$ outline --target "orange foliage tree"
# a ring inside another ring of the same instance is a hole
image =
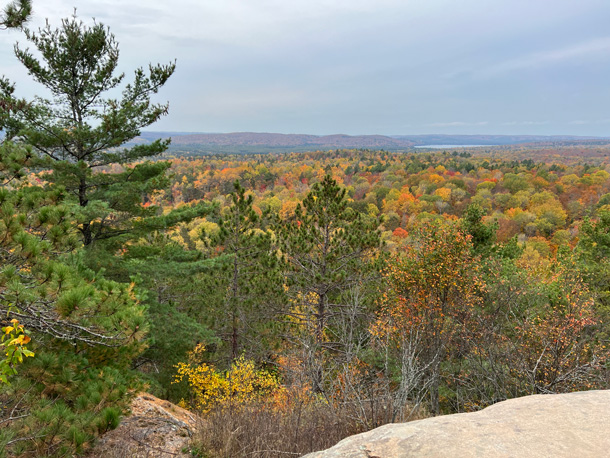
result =
[[[419,404],[426,395],[430,395],[430,408],[435,414],[440,412],[440,389],[443,363],[459,356],[468,345],[468,328],[474,310],[481,300],[476,291],[483,286],[479,278],[477,260],[472,254],[470,237],[463,232],[456,223],[448,222],[429,222],[421,225],[414,232],[412,243],[406,247],[404,252],[395,256],[386,272],[388,291],[384,296],[373,332],[379,343],[385,346],[389,359],[386,363],[387,371],[394,372],[400,381],[397,391],[397,404],[403,404],[408,401]]]

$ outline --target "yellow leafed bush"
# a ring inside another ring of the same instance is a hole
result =
[[[197,356],[202,354],[205,350],[204,346],[200,344],[189,354],[189,363],[178,363],[174,384],[186,379],[195,400],[195,407],[205,413],[216,407],[232,406],[236,407],[265,396],[273,395],[283,389],[276,377],[264,370],[256,369],[254,362],[241,357],[235,360],[228,371],[218,371],[211,365],[204,363],[196,363]]]

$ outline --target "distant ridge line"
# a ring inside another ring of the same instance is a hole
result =
[[[386,147],[397,148],[408,148],[416,145],[412,141],[379,135],[370,135],[352,136],[340,134],[320,136],[303,134],[287,134],[244,132],[217,134],[208,133],[202,134],[191,134],[181,133],[176,135],[169,132],[158,133],[152,132],[143,132],[141,136],[137,138],[137,142],[146,142],[161,138],[172,137],[172,145],[176,146],[197,145],[220,146],[260,146],[283,147],[319,146],[342,148],[382,148]]]
[[[535,143],[575,142],[610,141],[607,137],[593,137],[562,135],[543,136],[539,135],[457,135],[437,134],[415,135],[353,135],[339,134],[327,135],[291,134],[249,132],[215,133],[160,132],[146,131],[136,138],[132,143],[146,143],[163,138],[172,138],[172,146],[176,147],[193,146],[223,147],[238,146],[249,146],[278,148],[305,147],[332,148],[364,148],[387,149],[409,149],[415,146],[428,145],[486,145],[490,146]]]

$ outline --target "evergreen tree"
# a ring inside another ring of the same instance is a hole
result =
[[[197,278],[209,272],[219,272],[223,266],[223,257],[208,259],[202,251],[186,249],[171,239],[167,232],[158,231],[126,246],[122,256],[116,256],[103,250],[96,250],[95,267],[104,266],[107,275],[118,281],[125,282],[132,280],[147,292],[140,299],[145,306],[150,327],[146,342],[148,348],[133,361],[133,367],[141,370],[150,386],[150,392],[177,402],[186,396],[184,385],[172,383],[176,372],[175,365],[187,358],[187,354],[199,343],[204,343],[208,346],[213,346],[217,341],[212,331],[206,326],[209,310],[201,310],[201,295],[211,293]]]
[[[27,22],[32,12],[32,7],[31,0],[15,0],[7,4],[0,15],[0,29],[7,28],[17,28],[22,27],[25,22]]]
[[[307,329],[302,343],[307,350],[308,370],[315,390],[323,392],[324,350],[336,351],[341,346],[333,332],[333,320],[339,318],[345,306],[344,296],[351,288],[366,285],[376,274],[378,267],[375,262],[378,258],[381,245],[379,221],[365,217],[347,206],[346,190],[337,185],[336,181],[327,175],[321,183],[315,184],[302,203],[297,206],[294,218],[286,224],[279,223],[276,230],[281,250],[287,260],[286,273],[292,307],[287,313]]]
[[[73,250],[79,243],[73,228],[71,207],[64,204],[61,190],[44,190],[25,181],[20,185],[24,167],[35,164],[30,148],[6,142],[0,145],[0,298],[0,328],[14,339],[1,339],[0,380],[10,383],[0,386],[0,450],[12,456],[65,456],[84,451],[96,436],[117,425],[120,414],[129,399],[127,386],[137,386],[127,369],[132,358],[142,349],[141,340],[147,328],[144,312],[133,286],[110,281],[84,267],[81,256]],[[16,349],[21,351],[21,358],[14,358]]]
[[[471,237],[472,245],[475,252],[480,253],[489,252],[496,238],[496,232],[498,228],[498,223],[495,221],[491,223],[483,223],[482,219],[486,212],[479,204],[472,204],[467,207],[462,219],[464,229]]]
[[[263,228],[261,218],[253,209],[253,196],[245,194],[245,189],[236,180],[231,198],[232,203],[219,220],[220,232],[216,242],[222,249],[224,262],[221,270],[213,271],[207,280],[212,280],[217,293],[213,299],[206,301],[212,305],[213,319],[220,338],[227,342],[230,349],[230,362],[235,361],[244,351],[248,353],[248,358],[259,360],[267,358],[277,324],[274,318],[283,295],[283,281],[279,268],[277,252],[272,248],[272,234]]]
[[[166,107],[150,105],[147,93],[155,92],[174,67],[153,67],[150,79],[137,72],[135,84],[126,87],[123,101],[99,101],[99,94],[119,83],[121,77],[112,79],[113,40],[103,41],[107,30],[99,26],[89,29],[73,20],[64,22],[64,29],[53,33],[48,27],[37,36],[28,31],[28,37],[36,43],[48,65],[44,67],[26,51],[20,53],[33,76],[52,90],[54,100],[28,103],[12,96],[13,86],[3,79],[0,83],[0,127],[6,130],[8,138],[18,137],[20,144],[4,141],[0,146],[0,322],[6,334],[17,338],[2,341],[3,358],[0,362],[0,377],[11,383],[0,387],[0,454],[36,456],[65,456],[83,452],[92,444],[96,436],[116,426],[132,392],[139,387],[128,367],[142,348],[142,338],[148,327],[139,291],[133,285],[111,281],[84,266],[90,258],[77,250],[80,245],[74,223],[78,218],[84,243],[129,229],[131,215],[138,214],[143,192],[160,183],[167,164],[141,164],[114,174],[97,173],[93,169],[116,160],[125,163],[138,158],[140,153],[154,154],[160,144],[133,150],[104,149],[118,147],[129,135],[113,141],[111,135],[136,129],[142,119],[153,121]],[[40,185],[34,186],[24,177],[39,167],[51,167],[52,173],[38,177]],[[156,217],[150,224],[158,226],[167,222],[168,218]],[[34,358],[14,358],[16,349],[25,357],[34,352]],[[105,59],[104,52],[110,52],[112,59]],[[112,122],[122,124],[117,132]],[[94,128],[88,120],[98,120]]]
[[[78,242],[71,228],[72,214],[69,207],[63,204],[61,190],[48,191],[21,181],[24,166],[35,164],[29,149],[6,142],[0,145],[0,295],[0,323],[7,324],[10,319],[16,319],[28,329],[63,340],[67,340],[74,344],[120,346],[132,337],[140,326],[144,330],[141,320],[142,312],[134,308],[135,303],[127,291],[127,287],[106,280],[85,269],[77,256],[65,257],[72,253]]]
[[[175,69],[175,64],[150,66],[148,74],[141,68],[136,70],[133,82],[125,86],[119,99],[106,98],[107,93],[120,87],[125,74],[116,75],[119,54],[118,45],[114,37],[105,26],[97,23],[90,27],[74,18],[62,20],[62,26],[54,31],[49,25],[35,33],[26,29],[26,36],[40,54],[40,60],[29,49],[15,48],[16,56],[33,78],[51,93],[52,99],[37,98],[32,101],[16,100],[12,94],[13,88],[5,81],[1,88],[0,104],[5,108],[1,121],[9,139],[15,137],[32,146],[35,153],[46,158],[52,173],[44,178],[52,183],[63,186],[80,208],[78,217],[83,243],[88,246],[94,241],[128,233],[133,230],[134,217],[141,218],[155,214],[155,208],[144,208],[141,204],[147,192],[165,185],[164,174],[170,164],[163,162],[146,162],[132,163],[162,153],[170,142],[158,140],[151,143],[127,147],[122,145],[140,134],[140,129],[150,125],[167,113],[168,105],[151,103],[151,98],[166,82]],[[115,164],[115,169],[110,171],[106,168]]]

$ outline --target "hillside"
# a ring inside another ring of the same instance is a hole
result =
[[[17,37],[0,79],[0,458],[170,458],[274,458],[291,456],[365,458],[452,456],[602,456],[609,455],[610,345],[610,141],[605,101],[607,78],[599,72],[609,43],[603,39],[610,10],[594,12],[600,30],[565,27],[565,18],[587,18],[561,7],[562,21],[538,21],[541,9],[495,8],[499,22],[460,5],[384,8],[374,1],[264,5],[199,2],[141,5],[79,6],[79,16],[68,1],[6,0],[0,10],[0,49]],[[497,41],[469,32],[499,29]],[[569,73],[570,61],[586,81]],[[116,36],[105,21],[117,22]],[[506,30],[517,30],[513,45]],[[433,9],[449,14],[434,19]],[[547,34],[561,29],[561,40]]]
[[[597,137],[557,136],[505,135],[443,135],[439,134],[419,135],[360,135],[354,136],[339,134],[322,136],[302,134],[261,133],[251,132],[219,133],[156,132],[144,132],[131,143],[138,144],[147,144],[157,139],[172,137],[172,149],[195,148],[200,151],[217,152],[249,152],[256,153],[273,151],[278,152],[303,151],[317,149],[340,149],[345,148],[399,150],[411,149],[415,146],[436,145],[478,145],[497,146],[530,144],[528,145],[585,144],[600,142],[607,143],[607,139]]]
[[[331,148],[351,148],[402,149],[412,147],[414,143],[408,140],[394,138],[378,135],[371,135],[351,136],[342,134],[322,136],[299,134],[286,134],[243,132],[220,134],[205,133],[189,134],[177,134],[166,132],[155,133],[151,132],[145,132],[139,137],[134,142],[147,143],[158,138],[165,138],[172,136],[172,146],[249,146],[290,147]]]
[[[565,142],[579,144],[601,139],[598,137],[587,137],[564,135],[554,135],[550,136],[536,135],[458,135],[436,134],[428,135],[397,135],[392,137],[400,140],[412,142],[417,146],[424,145],[486,145],[490,146],[503,145],[532,144],[544,143],[545,144],[552,144],[560,142]]]

